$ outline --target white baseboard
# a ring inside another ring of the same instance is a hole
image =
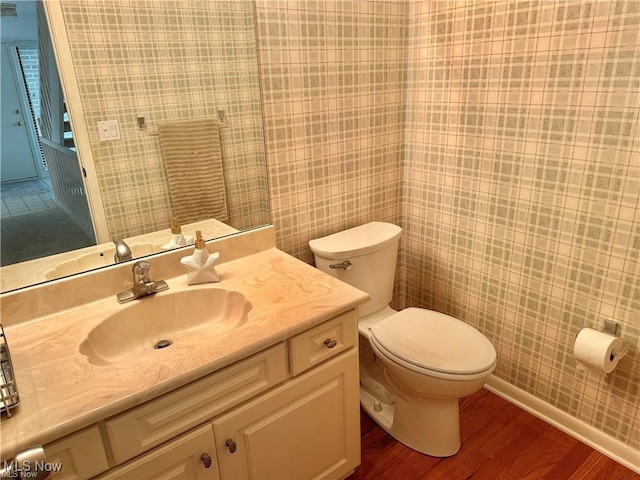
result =
[[[485,386],[486,389],[559,429],[635,472],[640,474],[640,451],[635,449],[612,437],[523,390],[491,374]]]

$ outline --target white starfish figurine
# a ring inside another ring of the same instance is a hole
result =
[[[215,269],[215,264],[219,259],[219,253],[217,252],[210,255],[209,254],[206,249],[200,249],[196,248],[195,253],[191,256],[181,258],[181,263],[188,269],[187,278],[188,285],[192,285],[206,283],[220,282],[221,278],[217,271]]]

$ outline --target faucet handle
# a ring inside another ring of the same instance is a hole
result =
[[[150,279],[149,272],[151,265],[148,261],[141,260],[134,263],[132,268],[133,278],[133,287],[130,289],[117,294],[118,303],[124,303],[169,289],[168,285],[164,280],[153,281]]]
[[[134,263],[133,268],[135,270],[137,269],[141,271],[147,271],[150,269],[151,265],[148,261],[141,260]]]
[[[119,263],[127,261],[132,259],[132,253],[128,245],[122,240],[115,240],[113,242],[115,246],[115,250],[114,259],[115,263]]]
[[[132,271],[134,275],[134,282],[139,278],[146,282],[150,282],[149,275],[149,271],[151,267],[150,263],[146,261],[138,261],[133,264]]]

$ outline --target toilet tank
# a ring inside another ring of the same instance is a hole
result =
[[[398,225],[382,222],[372,222],[310,241],[309,245],[315,257],[316,267],[325,272],[369,294],[372,299],[358,307],[358,313],[361,318],[384,307],[391,302],[394,284],[398,245],[402,230]],[[347,269],[338,267],[331,268],[342,264],[347,261],[352,265]]]

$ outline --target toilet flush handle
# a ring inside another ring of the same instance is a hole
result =
[[[345,260],[345,261],[339,264],[332,264],[328,266],[332,269],[343,269],[347,271],[351,269],[353,265],[352,264],[349,260]]]

